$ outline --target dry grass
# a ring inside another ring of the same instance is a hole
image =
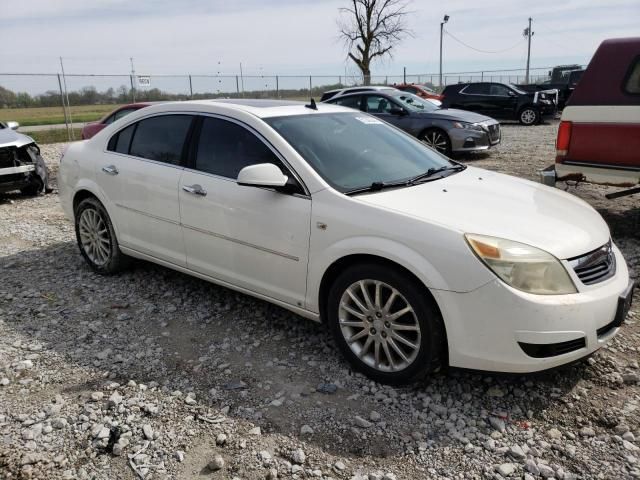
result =
[[[54,129],[30,132],[25,134],[29,136],[34,139],[36,143],[41,145],[44,144],[66,142],[68,141],[67,131],[64,127],[63,129]],[[81,137],[81,128],[74,128],[74,135],[76,140],[79,140]]]
[[[65,123],[64,115],[62,107],[58,107],[11,108],[5,109],[0,109],[0,121],[15,121],[19,122],[21,126],[40,125],[59,124]],[[71,114],[73,122],[88,122],[98,120],[108,113],[119,107],[121,105],[108,104],[110,105],[97,105],[71,106]]]

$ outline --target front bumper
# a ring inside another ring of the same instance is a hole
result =
[[[483,130],[474,130],[459,128],[451,128],[448,133],[450,138],[452,151],[457,153],[468,152],[475,152],[484,151],[498,145],[501,141],[501,133],[500,124],[492,121],[486,124],[482,124]]]
[[[447,332],[449,351],[449,362],[451,366],[481,370],[520,373],[540,371],[573,362],[591,354],[606,344],[620,329],[615,323],[620,297],[629,287],[629,275],[625,261],[618,249],[614,246],[617,265],[616,275],[598,284],[586,286],[574,278],[580,292],[575,294],[550,296],[528,294],[512,288],[497,279],[471,292],[464,293],[433,291],[443,316]]]

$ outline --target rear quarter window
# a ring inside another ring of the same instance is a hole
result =
[[[635,95],[640,94],[640,57],[637,57],[634,61],[631,66],[624,85],[624,89],[625,93],[633,94]]]

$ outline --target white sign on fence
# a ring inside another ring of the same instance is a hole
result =
[[[150,87],[151,83],[151,79],[150,76],[138,76],[138,86],[141,87]]]

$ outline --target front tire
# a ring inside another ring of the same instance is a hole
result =
[[[25,196],[37,196],[43,189],[43,185],[39,178],[37,178],[32,180],[30,184],[20,189],[21,194]]]
[[[520,112],[519,117],[519,121],[522,125],[529,126],[537,124],[540,122],[540,115],[537,109],[530,107],[524,107]]]
[[[450,157],[452,153],[451,141],[447,133],[440,129],[434,128],[430,128],[419,135],[418,139],[431,148],[448,157]]]
[[[95,197],[90,197],[81,201],[77,206],[74,213],[76,237],[81,254],[92,269],[99,274],[108,275],[116,273],[124,269],[129,264],[129,259],[120,250],[110,218],[103,205]]]
[[[343,354],[354,368],[376,381],[389,384],[404,384],[418,379],[439,367],[445,345],[445,335],[440,313],[423,286],[401,270],[389,266],[374,264],[363,264],[350,267],[341,273],[330,288],[327,309],[328,323],[337,344]]]

